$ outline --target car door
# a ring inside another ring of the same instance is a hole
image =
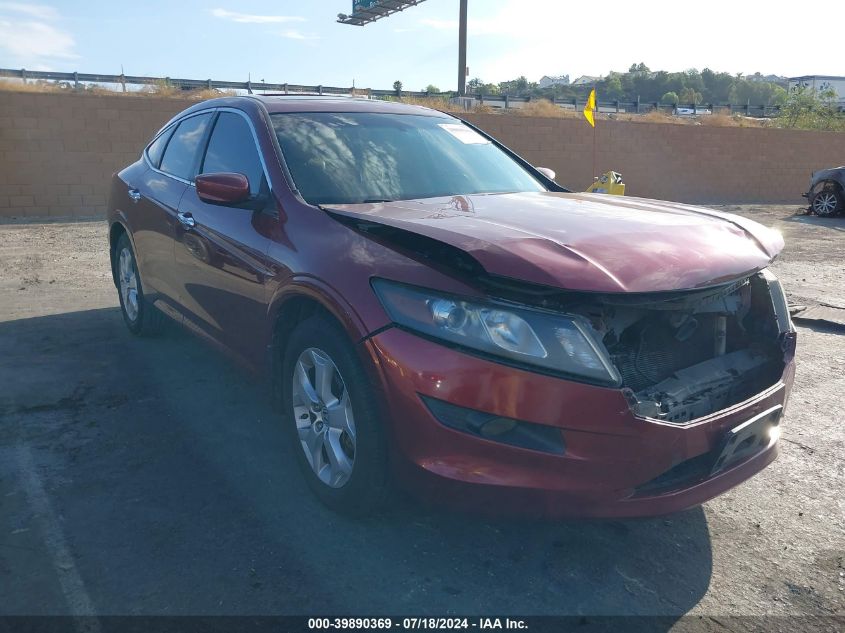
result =
[[[270,227],[277,222],[275,207],[271,206],[266,174],[259,152],[253,127],[245,113],[232,109],[219,109],[198,173],[238,173],[246,176],[250,184],[251,199],[241,204],[229,206],[205,202],[199,198],[195,187],[190,187],[180,201],[179,216],[189,220],[178,227],[175,254],[175,263],[180,282],[180,301],[190,325],[220,342],[255,366],[260,365],[266,353],[266,280],[272,273],[267,261]]]
[[[196,169],[213,114],[209,111],[183,119],[159,136],[149,147],[145,154],[148,167],[136,189],[128,194],[132,200],[137,200],[137,211],[130,220],[143,282],[155,293],[155,299],[163,299],[171,305],[178,304],[180,286],[174,270],[174,245],[179,225],[178,206]]]
[[[121,207],[131,228],[136,254],[136,259],[148,296],[154,300],[164,300],[172,305],[178,300],[178,289],[169,284],[168,276],[173,266],[173,247],[177,222],[176,217],[179,202],[187,185],[183,182],[163,175],[158,168],[168,142],[177,126],[172,125],[161,132],[144,151],[143,161],[126,172],[125,183],[127,188],[125,201]]]

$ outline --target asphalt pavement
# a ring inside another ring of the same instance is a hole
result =
[[[845,434],[841,423],[845,400],[845,334],[829,328],[800,326],[797,386],[786,413],[780,459],[757,477],[700,508],[667,517],[626,521],[548,521],[481,518],[424,506],[403,494],[385,515],[354,521],[329,512],[306,489],[264,383],[175,326],[156,339],[132,338],[122,322],[108,274],[103,225],[98,223],[0,225],[0,615],[196,615],[325,614],[664,615],[673,619],[688,613],[718,631],[720,618],[731,616],[845,616]],[[830,265],[807,240],[842,248],[844,225],[801,225],[779,266],[787,279]],[[783,219],[777,208],[748,213],[773,225]],[[812,630],[811,619],[790,620],[790,630]]]

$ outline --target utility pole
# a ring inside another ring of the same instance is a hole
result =
[[[459,61],[458,90],[459,96],[466,96],[467,55],[467,27],[468,5],[468,0],[460,0],[459,35]]]

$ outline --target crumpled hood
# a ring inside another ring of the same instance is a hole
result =
[[[602,292],[652,292],[699,288],[735,279],[766,267],[784,247],[781,235],[751,220],[703,208],[659,201],[599,194],[545,192],[462,196],[382,203],[326,206],[328,212],[413,232],[454,246],[473,256],[489,274],[567,289]]]

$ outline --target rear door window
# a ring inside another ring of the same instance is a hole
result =
[[[260,190],[264,174],[262,165],[251,128],[245,119],[236,113],[228,112],[222,112],[219,116],[212,131],[203,165],[200,173],[209,173],[228,172],[244,174],[249,180],[251,194],[256,195]]]
[[[166,148],[160,167],[162,172],[190,181],[194,179],[199,158],[199,154],[213,113],[206,113],[185,119],[179,124]]]

